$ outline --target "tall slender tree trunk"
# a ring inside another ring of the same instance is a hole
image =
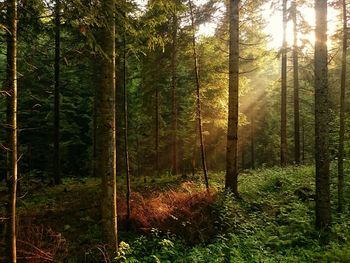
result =
[[[198,123],[196,119],[195,124],[195,137],[193,145],[193,151],[191,163],[192,169],[192,174],[194,177],[196,170],[196,166],[197,150],[198,133]]]
[[[294,0],[292,4],[292,9],[293,31],[293,68],[293,76],[294,98],[294,160],[296,164],[300,164],[300,122],[299,89],[299,71],[298,44],[297,20],[297,4],[296,0]]]
[[[106,24],[99,28],[96,37],[97,43],[102,49],[104,53],[99,56],[95,62],[96,66],[96,70],[95,74],[97,82],[96,102],[96,171],[102,180],[101,188],[102,188],[101,194],[102,230],[106,242],[116,251],[118,247],[117,228],[116,180],[116,161],[115,106],[115,16],[115,0],[106,0],[101,2],[100,11],[101,20]]]
[[[251,141],[251,168],[254,169],[255,169],[255,126],[253,112],[251,112],[251,132],[251,137],[250,135]]]
[[[196,84],[197,106],[197,117],[199,133],[200,144],[201,154],[202,167],[207,191],[209,191],[209,184],[207,171],[206,160],[204,141],[203,135],[203,131],[201,113],[201,109],[200,88],[199,74],[198,67],[198,59],[196,45],[195,31],[194,18],[193,7],[192,2],[193,1],[189,0],[190,14],[191,18],[192,34],[192,45],[193,51],[194,67]]]
[[[54,146],[53,175],[54,183],[57,185],[61,183],[61,178],[60,155],[60,4],[60,0],[56,0],[55,13],[55,60],[54,67],[55,75],[54,98]]]
[[[160,173],[159,168],[159,90],[158,83],[156,84],[155,95],[155,160],[155,168],[157,177],[159,177]]]
[[[283,0],[283,38],[282,49],[281,53],[282,53],[281,82],[281,136],[280,134],[281,145],[280,160],[281,166],[285,166],[287,163],[287,42],[286,38],[287,18],[287,0]]]
[[[347,23],[346,0],[342,0],[343,16],[343,28],[342,51],[342,60],[341,81],[341,85],[340,90],[341,88],[340,103],[340,125],[339,134],[338,157],[338,212],[342,212],[344,208],[344,150],[344,146],[345,124],[345,98],[346,74],[347,66],[346,62],[347,52],[347,40],[348,36],[347,29]]]
[[[9,172],[8,177],[9,175],[8,181],[10,197],[8,211],[9,223],[7,229],[7,254],[9,262],[13,263],[17,262],[16,235],[17,234],[16,227],[16,212],[17,190],[18,170],[17,161],[18,163],[17,144],[17,135],[18,131],[17,126],[17,0],[8,0],[7,13],[9,25],[8,25],[9,33],[8,31],[7,66],[8,89],[11,97],[10,100],[8,113],[9,113],[8,119],[9,121],[8,125],[10,129],[10,150],[8,166]]]
[[[316,20],[316,28],[315,59],[314,57],[315,65],[315,138],[316,179],[316,227],[327,232],[330,230],[331,218],[330,195],[330,173],[329,168],[330,164],[329,145],[329,102],[328,79],[328,70],[327,65],[328,61],[327,40],[327,0],[315,0]]]
[[[130,179],[129,155],[128,146],[128,100],[127,79],[127,64],[126,35],[126,28],[124,29],[123,50],[123,73],[124,101],[124,151],[125,161],[126,183],[126,188],[127,186],[126,193],[127,215],[126,220],[127,218],[127,224],[129,225],[131,209],[130,204],[130,196],[131,192]]]
[[[96,134],[97,116],[97,94],[97,89],[96,87],[94,91],[93,108],[93,128],[92,126],[93,132],[93,136],[92,141],[93,145],[92,162],[93,160],[92,167],[92,175],[93,177],[97,177],[98,176],[97,167],[97,160],[96,141]]]
[[[176,87],[177,78],[176,67],[177,63],[176,59],[177,57],[177,36],[178,24],[177,13],[175,9],[174,11],[173,17],[172,40],[172,55],[171,60],[172,82],[172,126],[171,124],[172,130],[172,173],[173,175],[178,174],[178,142],[177,138],[178,118],[177,102]]]
[[[305,136],[305,123],[303,118],[302,120],[302,163],[305,164],[305,151],[306,147]]]
[[[238,133],[238,120],[239,110],[238,106],[239,94],[239,12],[240,0],[230,0],[229,3],[230,38],[229,55],[229,101],[228,122],[227,145],[226,168],[225,188],[230,190],[237,196],[239,195],[238,190],[238,168],[237,155]]]

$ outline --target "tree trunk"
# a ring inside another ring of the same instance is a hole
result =
[[[195,176],[196,168],[197,149],[198,133],[198,123],[199,122],[195,121],[195,137],[193,145],[193,151],[191,163],[192,169],[192,175]]]
[[[287,0],[283,0],[283,41],[281,53],[282,53],[281,84],[281,139],[280,137],[281,143],[281,147],[280,160],[281,166],[285,166],[287,163],[287,43],[286,39],[287,17]]]
[[[239,93],[239,10],[240,0],[230,0],[229,3],[230,35],[229,60],[229,100],[228,123],[227,144],[226,169],[225,188],[231,190],[238,197],[238,178],[237,155],[238,131],[238,117],[239,111],[238,107]]]
[[[293,31],[294,38],[293,49],[293,75],[294,97],[294,157],[295,163],[299,165],[300,163],[300,127],[299,92],[299,71],[298,73],[299,68],[298,49],[297,26],[297,5],[296,0],[294,0],[292,4],[292,9]]]
[[[129,227],[130,215],[131,211],[130,204],[130,196],[131,192],[130,179],[129,155],[128,148],[128,100],[127,79],[127,63],[126,65],[127,60],[126,39],[126,28],[124,29],[123,58],[123,72],[124,100],[124,151],[125,161],[126,183],[126,196],[127,214],[126,221],[127,219],[127,224]]]
[[[209,191],[209,186],[207,170],[206,163],[205,148],[204,144],[203,131],[201,113],[201,109],[200,88],[199,76],[198,67],[198,59],[196,45],[195,31],[194,18],[192,2],[193,1],[189,0],[190,14],[191,18],[192,34],[192,43],[193,51],[194,67],[196,84],[197,106],[197,116],[199,132],[201,155],[202,167],[207,191]]]
[[[171,60],[172,82],[172,126],[171,124],[172,130],[172,174],[174,175],[178,174],[178,149],[177,132],[178,124],[177,107],[176,84],[177,78],[176,69],[177,45],[177,36],[178,22],[176,10],[174,10],[173,18],[172,39],[172,55]]]
[[[346,63],[347,51],[347,36],[348,38],[347,29],[347,22],[346,5],[346,1],[344,0],[342,1],[343,9],[343,29],[342,52],[342,60],[341,81],[341,85],[340,90],[341,88],[340,103],[340,124],[339,135],[338,158],[338,212],[342,212],[344,208],[344,150],[344,146],[345,124],[345,97],[346,73],[347,67]]]
[[[329,106],[328,77],[327,58],[328,60],[327,41],[327,0],[316,0],[315,4],[316,16],[316,24],[315,63],[315,135],[316,183],[316,226],[317,228],[327,232],[330,230],[331,218],[330,195],[330,173],[329,168],[330,164],[329,145]]]
[[[7,13],[8,17],[8,30],[9,28],[8,37],[7,60],[8,88],[10,96],[9,114],[8,119],[9,121],[8,126],[10,129],[10,150],[8,167],[9,171],[9,176],[8,181],[10,196],[8,211],[9,223],[7,229],[7,254],[9,261],[13,263],[17,262],[16,239],[16,212],[17,190],[18,170],[17,161],[18,163],[17,150],[17,131],[18,133],[17,124],[17,0],[8,0],[8,9]]]
[[[61,171],[60,162],[60,0],[56,0],[55,13],[55,60],[54,67],[55,75],[54,98],[54,152],[53,169],[54,183],[57,185],[61,183],[61,176],[60,169]]]
[[[254,169],[255,169],[255,126],[253,112],[251,114],[251,137],[250,135],[251,139],[251,168]]]
[[[159,90],[158,83],[156,84],[155,95],[155,160],[156,158],[155,163],[156,176],[159,177],[160,173],[159,168]]]
[[[305,151],[306,147],[305,136],[305,126],[304,119],[302,119],[302,163],[305,164]]]
[[[96,171],[102,180],[102,196],[101,201],[102,223],[102,228],[105,241],[110,245],[112,249],[117,250],[118,246],[117,233],[117,215],[116,192],[116,155],[115,112],[115,26],[114,17],[115,9],[114,0],[106,0],[101,3],[100,11],[101,21],[106,22],[103,26],[99,28],[96,37],[97,43],[102,49],[104,53],[99,56],[95,61],[96,67],[96,81],[97,79],[96,103]]]

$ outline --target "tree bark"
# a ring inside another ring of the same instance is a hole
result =
[[[297,20],[297,4],[296,0],[294,0],[292,4],[292,9],[293,31],[293,76],[294,98],[294,160],[296,164],[300,165],[300,154],[301,156],[300,149],[300,117],[299,94],[299,68],[298,47],[298,43]]]
[[[305,164],[305,152],[306,148],[305,135],[305,126],[304,119],[302,119],[302,163]]]
[[[128,227],[129,225],[131,211],[130,202],[131,187],[130,184],[130,172],[129,161],[128,140],[128,100],[127,79],[127,57],[126,36],[126,28],[124,29],[123,50],[123,72],[124,100],[124,153],[125,161],[126,183],[126,194],[127,216],[126,218],[127,222]],[[126,14],[125,17],[126,19]]]
[[[347,51],[347,36],[348,38],[347,29],[348,31],[347,25],[346,2],[346,0],[342,0],[343,16],[343,28],[342,51],[342,59],[341,80],[341,84],[340,91],[341,89],[340,102],[340,123],[339,134],[338,157],[338,212],[342,212],[344,208],[344,146],[345,124],[345,99],[346,77],[346,73],[347,67],[346,63]]]
[[[155,95],[155,160],[155,168],[157,177],[159,177],[160,173],[159,169],[159,89],[158,84],[156,84]]]
[[[281,143],[280,162],[281,166],[285,166],[287,163],[287,42],[286,38],[287,18],[287,0],[283,0],[283,40],[281,54],[282,58],[281,77],[281,133],[280,137]]]
[[[172,82],[172,126],[171,124],[172,130],[172,174],[174,175],[178,174],[178,145],[177,134],[178,122],[177,118],[178,118],[176,89],[176,85],[177,77],[176,70],[177,60],[176,62],[177,54],[177,38],[178,22],[176,10],[174,10],[173,18],[172,39],[172,55],[171,60]]]
[[[316,16],[316,26],[315,61],[315,132],[315,148],[316,170],[316,226],[317,228],[327,232],[330,230],[331,218],[330,195],[330,174],[329,167],[330,163],[329,146],[329,108],[328,73],[327,62],[328,57],[327,44],[327,0],[316,0],[315,4]]]
[[[61,178],[60,155],[60,4],[60,0],[56,0],[55,13],[55,58],[54,69],[55,73],[54,100],[54,146],[53,175],[54,183],[57,185],[61,183]]]
[[[209,184],[207,171],[206,160],[204,141],[203,135],[203,131],[201,113],[201,108],[200,89],[200,85],[198,67],[198,59],[196,45],[195,31],[194,18],[192,1],[190,0],[189,0],[190,14],[191,18],[192,34],[192,43],[193,53],[194,65],[195,77],[196,85],[197,107],[197,117],[199,133],[200,144],[201,154],[202,167],[204,176],[205,183],[207,191],[209,191]]]
[[[195,121],[195,127],[194,131],[195,136],[193,146],[193,151],[191,163],[192,169],[192,175],[195,176],[196,170],[196,166],[197,150],[198,133],[198,123],[199,122]]]
[[[230,35],[229,60],[229,101],[228,122],[227,145],[226,168],[225,188],[230,190],[237,196],[239,195],[238,190],[238,169],[237,154],[238,132],[238,120],[239,110],[238,106],[239,94],[239,10],[240,0],[230,0],[229,3]]]
[[[255,126],[253,112],[251,112],[251,132],[251,137],[250,135],[251,141],[251,168],[254,169],[255,169]]]
[[[9,113],[8,119],[9,121],[8,126],[10,129],[10,150],[8,166],[9,172],[8,176],[8,181],[10,197],[8,211],[9,223],[7,229],[7,254],[9,261],[13,263],[17,262],[16,235],[16,212],[17,190],[18,170],[17,161],[18,163],[17,142],[17,135],[18,131],[17,124],[17,0],[8,0],[7,14],[9,23],[8,25],[9,33],[8,31],[7,66],[8,91],[11,97],[10,100],[8,113]]]
[[[96,78],[97,82],[96,101],[96,172],[101,178],[102,182],[101,186],[102,190],[101,202],[102,222],[102,228],[105,241],[110,245],[112,249],[117,250],[118,246],[117,231],[117,215],[116,192],[116,159],[115,108],[115,24],[114,20],[115,8],[114,0],[104,0],[99,7],[100,11],[101,21],[104,21],[103,26],[99,28],[96,37],[97,43],[105,53],[100,55],[95,62],[96,66]]]

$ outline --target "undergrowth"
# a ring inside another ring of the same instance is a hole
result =
[[[241,199],[235,199],[232,194],[219,191],[210,207],[213,214],[216,236],[208,243],[203,243],[189,246],[178,236],[169,236],[169,232],[162,235],[158,232],[147,238],[141,237],[129,244],[123,243],[115,262],[243,262],[337,262],[350,262],[350,224],[349,209],[341,217],[334,212],[332,234],[328,245],[320,245],[320,233],[314,230],[314,171],[312,167],[299,167],[279,168],[250,171],[240,176],[240,187]],[[222,179],[222,174],[217,174],[212,180],[212,184],[219,185]],[[333,194],[336,189],[333,182],[332,188]]]
[[[121,243],[118,254],[112,256],[101,240],[99,205],[99,179],[69,180],[60,186],[29,194],[20,201],[20,218],[31,223],[31,227],[27,228],[27,235],[23,232],[22,239],[40,249],[44,256],[48,256],[58,262],[102,262],[108,257],[114,262],[235,262],[272,262],[350,262],[350,217],[349,206],[342,216],[333,211],[333,222],[330,242],[326,245],[320,245],[320,233],[314,230],[314,168],[307,166],[296,167],[261,169],[253,171],[248,170],[241,174],[239,180],[239,190],[242,197],[238,199],[223,190],[224,173],[210,173],[211,192],[207,193],[200,177],[196,178],[177,178],[173,182],[169,178],[149,180],[145,186],[142,181],[133,184],[131,220],[128,231],[124,231],[126,211],[123,188],[118,189],[119,196],[118,207]],[[334,166],[332,172],[332,200],[336,200],[336,176]],[[349,193],[346,192],[346,204],[350,203]],[[39,234],[33,233],[33,229],[40,229]],[[332,201],[332,208],[337,204]]]

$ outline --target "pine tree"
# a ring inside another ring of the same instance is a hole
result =
[[[287,0],[283,0],[283,7],[282,5],[283,11],[283,40],[281,54],[282,58],[281,77],[281,133],[280,138],[281,142],[281,153],[280,158],[281,166],[285,166],[287,163],[287,42],[286,38],[287,22]]]
[[[197,50],[195,32],[194,22],[194,18],[193,5],[191,0],[189,0],[189,6],[191,19],[192,35],[192,46],[193,52],[194,68],[196,87],[196,97],[197,113],[198,129],[198,133],[200,141],[201,156],[202,166],[205,182],[206,188],[208,192],[209,190],[209,183],[208,178],[206,161],[205,148],[203,135],[202,116],[201,107],[200,88],[200,84],[198,68],[198,61]]]
[[[294,160],[296,164],[300,164],[300,117],[299,94],[299,61],[298,42],[297,19],[297,4],[296,0],[292,1],[292,8],[291,12],[293,23],[293,76],[294,98]]]
[[[338,211],[342,212],[344,208],[344,146],[345,124],[345,106],[346,78],[347,64],[346,60],[347,56],[347,47],[348,37],[347,18],[346,1],[344,0],[342,1],[343,17],[343,33],[342,42],[341,75],[340,79],[341,81],[340,92],[341,90],[340,101],[340,123],[339,134],[338,157]]]
[[[8,211],[9,223],[7,229],[7,252],[8,260],[13,263],[17,263],[17,250],[16,243],[17,241],[16,234],[17,236],[16,221],[17,183],[18,179],[18,147],[17,108],[18,110],[17,101],[17,25],[18,21],[17,8],[17,0],[8,0],[7,5],[8,26],[7,69],[8,89],[11,97],[10,100],[8,112],[9,114],[8,119],[9,121],[8,126],[10,130],[10,143],[9,166],[7,167],[9,174],[8,181],[10,197]]]
[[[329,168],[330,164],[329,141],[329,103],[328,80],[328,65],[327,34],[327,0],[316,0],[315,4],[316,18],[316,31],[315,56],[314,60],[315,66],[315,128],[316,180],[316,228],[327,231],[330,229],[331,219],[330,194],[330,173]]]
[[[237,196],[239,195],[238,190],[238,165],[237,161],[238,125],[238,117],[239,111],[238,107],[239,85],[239,8],[240,0],[229,0],[229,21],[230,29],[229,33],[230,37],[229,56],[229,107],[227,141],[227,157],[225,188],[230,190]]]
[[[60,0],[56,0],[55,11],[55,62],[54,67],[55,75],[54,86],[55,84],[54,91],[54,155],[53,166],[54,182],[56,185],[61,183],[61,178],[60,155],[60,58],[60,37],[60,25],[61,21],[60,12],[61,5]]]
[[[116,193],[116,163],[115,124],[115,23],[114,19],[115,9],[115,0],[105,0],[100,3],[99,10],[100,17],[103,22],[102,26],[97,29],[96,38],[97,44],[101,51],[95,62],[95,74],[97,86],[96,87],[96,110],[95,114],[96,118],[96,172],[102,180],[102,196],[101,200],[102,218],[102,227],[105,240],[115,251],[118,247],[117,230],[117,216]]]

